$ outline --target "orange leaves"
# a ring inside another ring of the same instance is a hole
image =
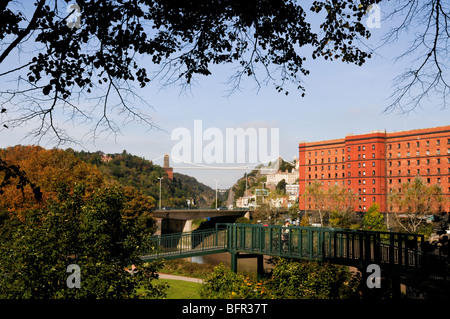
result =
[[[101,173],[98,168],[77,158],[72,154],[63,150],[55,149],[47,150],[37,146],[23,146],[20,145],[0,150],[0,158],[11,164],[19,166],[21,170],[25,172],[27,177],[31,182],[40,187],[43,197],[41,202],[36,201],[33,191],[29,185],[22,190],[17,187],[17,179],[12,179],[10,184],[3,188],[4,193],[0,197],[0,209],[6,210],[22,219],[22,212],[34,208],[40,208],[46,205],[47,200],[52,199],[56,200],[56,194],[59,188],[64,185],[71,190],[77,184],[83,184],[86,189],[86,194],[89,195],[96,189],[105,184]],[[0,172],[0,179],[4,177],[4,173]]]

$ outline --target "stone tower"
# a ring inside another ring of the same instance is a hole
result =
[[[173,180],[173,168],[170,167],[169,159],[169,155],[167,154],[165,154],[164,157],[163,168],[164,170],[167,174],[170,180]]]

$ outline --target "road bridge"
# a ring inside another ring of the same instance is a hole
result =
[[[161,233],[188,232],[192,230],[192,222],[194,219],[223,217],[246,217],[250,219],[250,209],[235,209],[231,210],[213,209],[162,209],[153,211],[153,217],[162,219],[161,222]]]
[[[423,235],[388,232],[383,232],[300,226],[285,227],[272,225],[268,226],[248,224],[217,224],[215,229],[172,234],[151,237],[149,248],[142,252],[142,259],[148,261],[158,258],[174,259],[225,252],[231,253],[231,270],[237,271],[237,258],[257,258],[258,273],[263,273],[263,255],[309,260],[326,261],[337,264],[352,266],[358,268],[363,276],[367,274],[367,266],[373,263],[381,267],[382,277],[389,278],[398,297],[401,283],[423,291],[431,291],[439,296],[448,298],[450,293],[450,267],[448,258],[430,253],[423,250],[426,244]]]

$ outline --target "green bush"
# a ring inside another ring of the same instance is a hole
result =
[[[250,277],[232,272],[230,269],[222,265],[216,267],[213,273],[206,279],[201,291],[201,298],[224,299],[263,299],[267,298],[282,299],[340,299],[359,298],[359,293],[360,277],[351,273],[347,267],[325,263],[309,261],[297,261],[281,258],[275,258],[274,267],[270,276],[262,281],[251,280]]]

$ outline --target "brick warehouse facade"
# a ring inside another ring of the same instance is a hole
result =
[[[367,134],[357,135],[349,134],[345,138],[316,142],[299,142],[299,210],[311,209],[310,203],[305,203],[305,199],[301,196],[305,191],[306,186],[316,180],[320,182],[326,188],[336,184],[348,188],[359,195],[359,203],[355,210],[365,212],[374,202],[380,205],[380,210],[386,213],[388,205],[387,198],[389,190],[395,187],[399,188],[401,183],[407,182],[419,176],[429,184],[439,184],[447,199],[445,210],[450,212],[450,168],[450,125],[448,126],[389,133],[382,131],[373,131]]]

